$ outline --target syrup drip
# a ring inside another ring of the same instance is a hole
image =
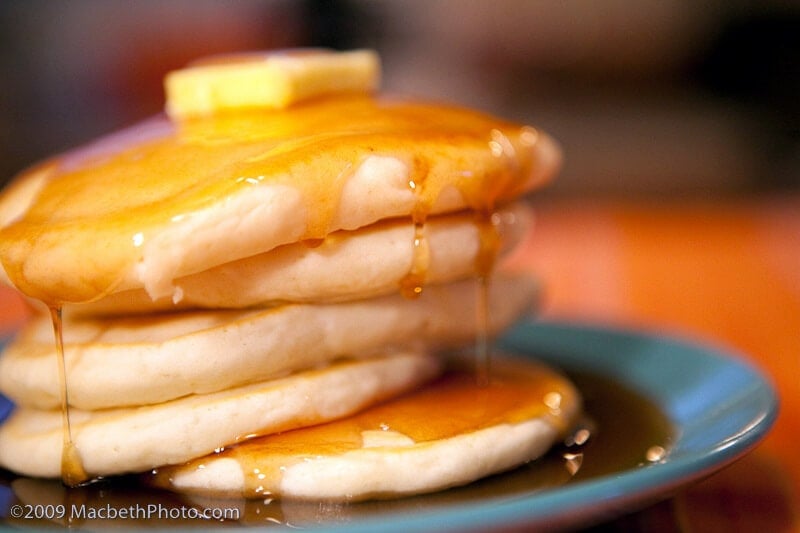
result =
[[[480,386],[487,386],[491,377],[491,352],[489,344],[489,289],[490,277],[479,276],[477,280],[478,284],[478,299],[476,309],[477,310],[476,317],[477,324],[475,344],[475,375],[476,383]]]
[[[415,204],[411,214],[411,219],[414,225],[414,230],[411,267],[399,284],[401,295],[410,300],[419,297],[422,293],[430,261],[430,247],[425,235],[425,222],[434,199],[426,196],[427,192],[423,186],[429,171],[429,165],[422,159],[418,157],[413,160],[412,174],[408,182],[408,187],[415,197]]]
[[[594,420],[585,415],[564,440],[560,454],[563,460],[563,466],[572,478],[576,476],[583,465],[586,450],[596,430],[596,424]]]
[[[406,298],[411,299],[419,297],[422,293],[425,280],[430,260],[430,254],[429,245],[425,235],[425,226],[424,222],[414,222],[414,233],[412,263],[409,271],[400,282],[400,294]]]
[[[61,311],[60,307],[50,307],[50,313],[53,324],[58,363],[58,368],[62,421],[63,445],[62,449],[61,472],[62,480],[65,485],[72,487],[78,486],[89,478],[83,466],[79,451],[72,438],[69,409],[68,389],[63,342],[63,324]]]
[[[479,248],[475,261],[476,278],[478,286],[478,299],[476,307],[475,375],[477,384],[483,387],[489,383],[491,375],[491,352],[489,338],[489,302],[491,277],[500,248],[501,240],[498,228],[499,219],[497,213],[478,212],[476,218],[477,226],[479,230]]]

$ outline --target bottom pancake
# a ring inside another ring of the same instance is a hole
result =
[[[362,361],[344,362],[278,379],[205,395],[194,395],[150,406],[89,411],[70,409],[72,434],[86,471],[93,477],[143,471],[165,464],[182,463],[254,435],[267,434],[320,423],[351,414],[368,406],[413,388],[435,376],[441,368],[439,359],[423,353],[400,352],[384,357]],[[47,411],[18,407],[0,428],[0,466],[24,475],[55,478],[61,474],[62,420],[59,410]]]
[[[215,496],[255,498],[276,497],[290,499],[354,501],[424,493],[464,484],[494,473],[504,471],[541,456],[573,425],[580,411],[580,395],[568,380],[544,366],[524,361],[502,360],[494,363],[493,377],[488,385],[478,386],[472,372],[452,371],[424,388],[347,418],[320,425],[252,439],[182,465],[160,468],[147,476],[147,482],[174,491]]]

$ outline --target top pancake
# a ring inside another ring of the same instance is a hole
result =
[[[0,199],[0,258],[7,276],[23,293],[51,304],[87,302],[115,292],[143,287],[152,298],[174,295],[173,280],[286,244],[323,237],[334,231],[356,229],[387,218],[410,217],[420,224],[429,215],[466,209],[489,211],[549,179],[561,160],[557,146],[550,138],[536,130],[463,109],[388,99],[341,97],[318,99],[284,110],[224,114],[175,124],[160,116],[22,174]]]

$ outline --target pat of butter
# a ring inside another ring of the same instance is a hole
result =
[[[280,52],[243,54],[213,57],[168,74],[165,79],[167,114],[174,119],[208,115],[223,111],[244,108],[282,109],[300,101],[325,94],[349,92],[369,93],[377,89],[380,81],[380,62],[377,54],[369,50],[342,52],[313,49],[300,49]]]

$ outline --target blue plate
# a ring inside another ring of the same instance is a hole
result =
[[[524,524],[529,527],[573,527],[602,521],[668,496],[680,487],[702,478],[735,460],[753,448],[771,426],[777,414],[777,399],[774,390],[761,374],[738,358],[713,348],[646,334],[554,323],[523,323],[498,341],[502,350],[537,358],[568,371],[575,370],[606,377],[647,397],[670,419],[676,431],[670,452],[663,461],[549,489],[511,497],[490,498],[477,502],[446,504],[426,508],[414,513],[386,514],[328,527],[329,531],[402,532],[413,530],[440,531],[462,531]],[[9,411],[9,403],[0,397],[0,420]],[[11,500],[7,489],[0,488],[0,502]]]

